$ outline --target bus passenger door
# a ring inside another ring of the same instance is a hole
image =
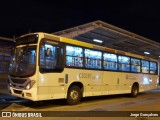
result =
[[[63,46],[59,45],[59,43],[54,41],[48,40],[43,39],[43,40],[40,45],[39,62],[39,72],[40,70],[39,76],[38,87],[38,91],[39,99],[43,100],[44,99],[49,99],[64,98],[65,94],[65,74],[63,73],[64,69],[64,60],[63,62],[64,57],[63,52],[64,54]]]

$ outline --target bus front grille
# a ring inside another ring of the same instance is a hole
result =
[[[21,79],[11,78],[11,81],[14,83],[20,84],[24,84],[27,80],[28,79]]]
[[[15,94],[22,94],[22,91],[18,90],[13,90]]]

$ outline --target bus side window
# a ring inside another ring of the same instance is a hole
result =
[[[102,69],[101,61],[102,59],[102,52],[101,51],[97,51],[88,49],[85,49],[85,66],[86,68],[97,69]]]
[[[131,58],[131,72],[141,72],[140,69],[140,59],[135,58]]]
[[[66,66],[71,67],[83,67],[83,49],[81,47],[71,46],[67,45],[66,48]]]
[[[121,71],[130,71],[130,57],[124,56],[119,55],[118,58],[118,69]]]
[[[103,60],[104,62],[103,63],[104,69],[109,70],[117,70],[117,55],[115,54],[108,53],[104,53],[103,56]]]
[[[149,73],[149,61],[145,60],[141,60],[142,66],[142,73]]]
[[[45,64],[45,52],[44,48],[45,50],[44,46],[41,46],[40,51],[40,66],[46,65]]]
[[[157,63],[155,62],[150,62],[150,74],[157,74]]]
[[[46,43],[45,44],[41,44],[40,55],[40,70],[43,72],[59,72],[63,70],[63,49],[61,47]]]

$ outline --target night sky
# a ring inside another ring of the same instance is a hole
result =
[[[102,0],[104,1],[98,0],[93,1],[84,0],[86,1],[80,0],[81,1],[76,0],[72,1],[66,0],[65,1],[59,0],[5,0],[0,0],[0,37],[8,37],[12,38],[13,36],[17,37],[24,34],[31,32],[44,32],[51,33],[83,24],[97,20],[101,20],[108,23],[124,29],[154,40],[160,42],[160,6],[158,0]]]

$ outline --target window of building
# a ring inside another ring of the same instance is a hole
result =
[[[70,46],[66,46],[66,64],[67,66],[78,67],[83,67],[83,49],[80,47]]]
[[[101,69],[102,67],[101,63],[102,57],[102,52],[88,49],[85,49],[85,66],[86,68]]]
[[[132,58],[131,59],[131,72],[141,72],[140,67],[140,59]]]
[[[4,58],[5,57],[0,55],[0,60],[3,60]]]
[[[117,70],[117,55],[115,54],[108,53],[104,53],[103,56],[104,61],[103,62],[104,69],[109,70]]]
[[[143,60],[141,60],[142,66],[142,73],[149,73],[149,61]]]
[[[119,55],[118,58],[118,70],[123,71],[130,71],[130,57],[124,56]]]

